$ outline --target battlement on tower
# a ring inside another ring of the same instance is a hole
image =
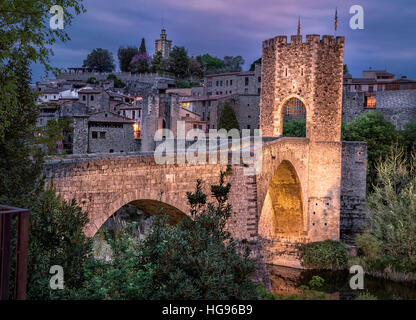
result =
[[[310,35],[306,35],[305,42],[302,35],[294,35],[290,36],[290,42],[288,42],[288,37],[285,35],[280,35],[263,41],[263,49],[266,48],[273,47],[277,45],[288,44],[288,45],[293,44],[321,44],[326,45],[330,44],[339,46],[344,45],[345,37],[341,36],[334,37],[333,35],[325,35],[321,36],[316,34],[312,34]]]

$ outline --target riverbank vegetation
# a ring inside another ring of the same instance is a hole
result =
[[[408,154],[405,149],[398,147],[391,149],[389,154],[384,161],[380,161],[376,166],[377,180],[374,186],[374,191],[367,196],[368,217],[365,232],[356,239],[361,252],[358,262],[370,271],[380,272],[393,275],[400,273],[416,275],[416,153]]]

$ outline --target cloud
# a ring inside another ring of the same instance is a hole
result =
[[[61,64],[66,60],[67,65],[80,65],[92,48],[101,47],[110,50],[116,59],[117,48],[123,45],[134,45],[138,46],[142,37],[146,38],[147,48],[151,54],[154,50],[154,40],[159,37],[162,16],[169,37],[175,45],[185,46],[190,54],[195,55],[206,53],[221,57],[225,55],[242,55],[248,67],[252,61],[261,55],[261,44],[263,40],[281,34],[291,35],[296,33],[298,17],[301,17],[302,34],[333,34],[335,9],[338,8],[339,26],[338,35],[346,35],[345,60],[354,75],[359,75],[362,69],[371,65],[396,66],[394,72],[407,72],[409,77],[416,78],[416,63],[415,59],[416,37],[414,37],[416,8],[415,0],[358,0],[221,0],[124,0],[120,1],[108,0],[84,0],[88,12],[75,18],[73,24],[68,30],[72,41],[60,47],[52,61]],[[365,16],[365,30],[351,30],[349,26],[349,8],[355,4],[363,5]]]

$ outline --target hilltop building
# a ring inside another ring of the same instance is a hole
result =
[[[160,39],[156,40],[155,43],[155,53],[160,51],[162,53],[162,57],[164,58],[168,58],[170,54],[172,46],[172,41],[167,39],[166,29],[162,28],[164,29],[161,30]]]

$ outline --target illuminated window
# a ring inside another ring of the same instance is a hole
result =
[[[376,105],[376,97],[374,96],[369,96],[365,97],[365,107],[370,108],[374,108]]]

